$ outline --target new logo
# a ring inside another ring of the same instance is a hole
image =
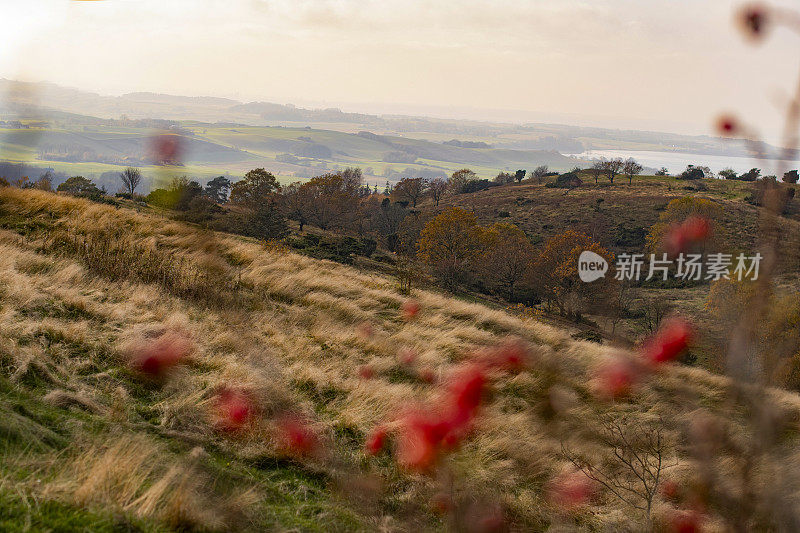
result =
[[[600,278],[604,277],[609,268],[608,263],[603,257],[598,254],[591,251],[583,251],[580,255],[578,261],[578,273],[582,282],[592,282]]]

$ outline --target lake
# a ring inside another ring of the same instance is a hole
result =
[[[666,167],[672,175],[682,172],[690,164],[698,166],[707,166],[716,173],[725,168],[731,168],[738,173],[745,172],[754,167],[760,168],[763,175],[775,174],[779,160],[762,161],[751,157],[744,157],[697,154],[677,152],[642,151],[630,150],[591,150],[578,154],[568,154],[572,157],[580,159],[590,159],[604,157],[610,159],[620,157],[624,159],[632,157],[646,167],[659,168]],[[784,167],[789,170],[800,168],[800,161],[786,161]]]

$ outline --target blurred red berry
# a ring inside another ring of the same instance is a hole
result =
[[[452,377],[448,387],[448,393],[457,410],[472,414],[479,408],[485,390],[486,382],[486,378],[485,373],[482,367],[478,365],[470,365],[461,369]]]
[[[501,532],[506,530],[506,521],[502,509],[496,505],[490,507],[482,506],[477,512],[474,521],[466,529],[471,533],[494,533]]]
[[[173,133],[165,133],[154,136],[151,142],[154,162],[160,164],[180,164],[183,156],[183,140],[181,136]]]
[[[369,365],[363,365],[359,367],[358,374],[361,379],[369,380],[373,378],[375,373],[373,367]]]
[[[416,353],[413,349],[409,348],[402,348],[398,353],[398,358],[401,363],[405,365],[410,365],[414,363],[417,357]]]
[[[372,338],[374,334],[374,329],[371,323],[365,321],[360,324],[356,327],[356,332],[358,336],[365,340]]]
[[[668,501],[674,502],[678,501],[679,497],[679,487],[677,483],[671,480],[666,480],[660,484],[659,491],[661,497]]]
[[[420,411],[412,411],[405,415],[401,422],[396,451],[397,462],[403,467],[421,472],[429,471],[438,459],[443,431],[441,423],[429,415]]]
[[[687,238],[691,241],[701,241],[706,239],[710,236],[711,230],[711,225],[708,218],[699,216],[691,216],[686,219],[682,225]]]
[[[431,506],[434,512],[441,514],[445,514],[449,512],[454,508],[452,500],[448,494],[444,493],[436,493],[431,500]]]
[[[667,530],[671,533],[696,533],[701,531],[702,516],[698,513],[693,511],[689,511],[671,510],[667,517]]]
[[[181,334],[173,332],[168,332],[155,339],[142,344],[132,350],[131,359],[131,364],[134,369],[152,378],[162,378],[172,369],[178,365],[192,352],[193,348],[191,341]]]
[[[706,217],[692,215],[679,224],[673,224],[669,226],[664,236],[663,242],[665,250],[672,256],[676,256],[684,252],[694,245],[707,239],[711,233],[711,225],[710,220]]]
[[[769,8],[765,5],[761,3],[753,3],[743,7],[738,11],[736,19],[741,30],[747,38],[755,41],[762,40],[769,26],[770,19],[769,12]]]
[[[423,381],[431,384],[436,381],[436,376],[434,370],[428,367],[426,367],[419,370],[419,378]]]
[[[663,323],[655,337],[644,345],[644,353],[646,360],[654,364],[659,364],[675,360],[688,346],[692,336],[692,328],[686,321],[680,318],[673,318],[667,320]]]
[[[572,510],[588,503],[594,495],[594,484],[588,477],[581,472],[575,471],[562,473],[553,479],[549,484],[547,492],[548,498],[551,502],[564,510]]]
[[[499,368],[511,372],[519,372],[523,370],[528,366],[530,359],[530,353],[526,345],[521,340],[512,340],[506,342],[494,349],[488,355],[487,359],[488,366]]]
[[[418,314],[421,308],[419,303],[416,300],[410,299],[404,302],[401,307],[402,316],[406,320],[411,320],[415,318]]]
[[[617,358],[601,366],[598,370],[595,377],[596,391],[601,398],[609,400],[619,400],[629,395],[638,381],[639,373],[633,364],[625,359],[621,358]]]
[[[319,441],[318,436],[308,422],[298,417],[285,417],[278,422],[278,431],[279,443],[283,451],[292,455],[301,456],[308,456],[314,453],[318,449]]]
[[[718,118],[716,124],[716,129],[719,134],[725,136],[729,136],[736,135],[740,129],[738,121],[732,116],[728,115],[723,115]]]
[[[217,421],[217,426],[224,431],[237,431],[246,426],[251,419],[255,410],[255,406],[251,396],[248,392],[238,389],[229,388],[225,387],[218,392],[215,399],[215,413]]]
[[[377,426],[367,437],[365,447],[368,454],[372,455],[376,455],[385,447],[387,436],[387,430],[382,426]]]

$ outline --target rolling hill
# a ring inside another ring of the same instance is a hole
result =
[[[799,396],[781,391],[762,391],[777,436],[752,456],[735,446],[714,448],[714,462],[704,463],[699,451],[718,431],[747,448],[762,440],[748,403],[729,394],[735,384],[702,370],[668,365],[652,372],[625,395],[612,400],[597,393],[608,365],[625,360],[617,349],[571,339],[570,332],[435,292],[413,289],[418,314],[405,312],[408,302],[391,279],[295,254],[278,246],[207,231],[164,218],[38,191],[4,188],[0,190],[0,447],[0,527],[9,530],[196,530],[411,531],[448,529],[461,531],[642,530],[649,523],[642,508],[627,504],[604,486],[566,485],[557,480],[570,475],[567,449],[613,463],[613,443],[605,438],[604,419],[655,425],[664,438],[664,482],[706,496],[694,510],[708,530],[721,530],[747,510],[737,497],[768,506],[779,500],[785,513],[795,513],[798,501],[784,498],[795,489]],[[379,423],[398,431],[396,413],[413,405],[428,406],[511,335],[526,347],[517,372],[489,371],[473,427],[426,473],[407,468],[391,451],[365,455],[364,441]],[[250,403],[247,428],[232,432],[215,420],[224,391],[245,390]],[[131,366],[137,354],[152,347],[183,354],[171,373],[147,378],[144,366]],[[658,527],[671,528],[688,504],[661,491],[654,501],[651,518]],[[293,432],[295,448],[315,453],[295,454],[283,447],[281,419],[287,413],[301,414],[308,428]],[[772,527],[764,514],[746,515],[754,526]],[[718,486],[704,486],[703,466],[717,477]],[[759,465],[740,478],[740,467],[752,459]]]

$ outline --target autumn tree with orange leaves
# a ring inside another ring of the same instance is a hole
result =
[[[452,287],[464,280],[468,272],[475,267],[480,258],[482,246],[481,237],[481,229],[474,214],[459,208],[450,208],[429,221],[422,230],[419,241],[419,257],[445,284]]]
[[[584,234],[569,230],[547,241],[536,258],[531,268],[530,283],[537,291],[542,299],[550,304],[555,305],[559,313],[566,316],[575,316],[592,309],[598,304],[608,301],[617,282],[607,273],[606,277],[589,283],[581,281],[578,274],[578,258],[583,251],[591,251],[603,257],[610,265],[609,271],[614,260],[614,255]]]

